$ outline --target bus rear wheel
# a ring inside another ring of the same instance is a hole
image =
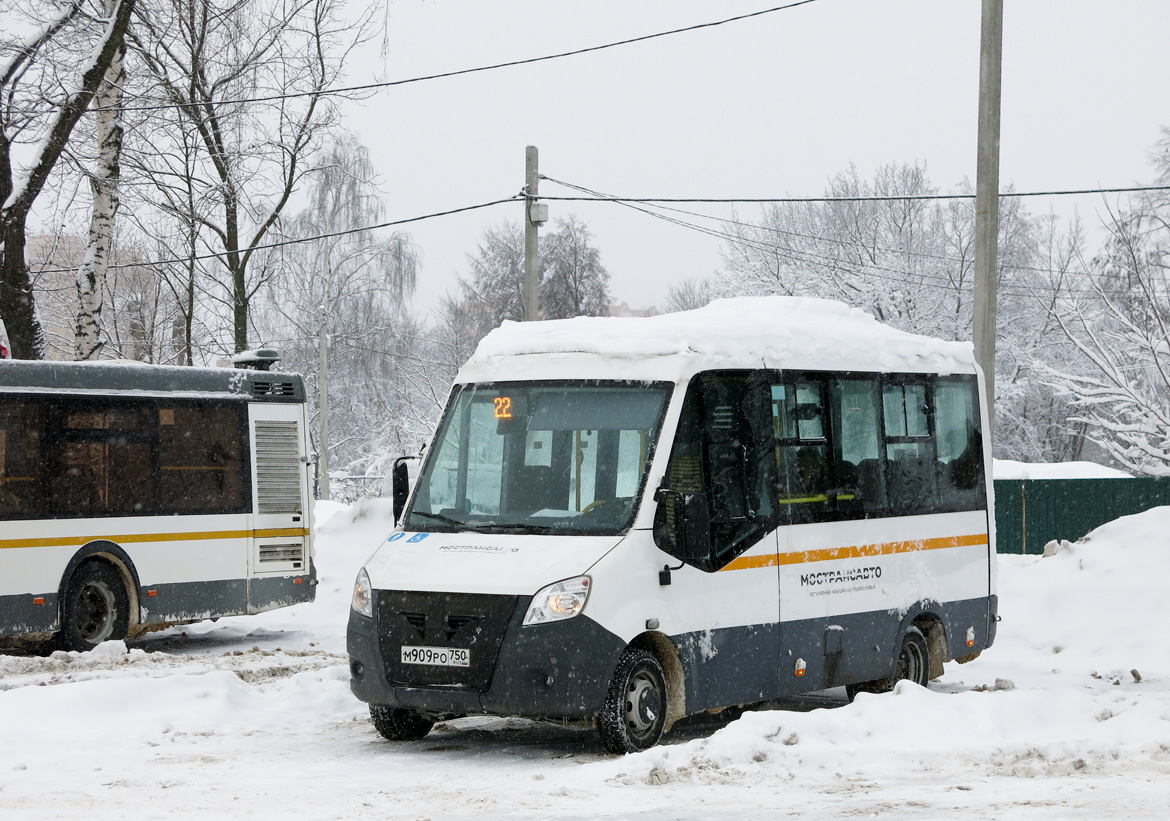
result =
[[[620,658],[597,721],[598,728],[604,748],[610,752],[622,754],[643,750],[655,745],[661,737],[665,726],[667,702],[667,689],[662,667],[651,653],[638,649],[627,649]]]
[[[110,565],[99,561],[89,561],[77,568],[66,587],[62,608],[61,630],[56,637],[56,644],[59,649],[82,652],[91,650],[103,641],[126,639],[129,621],[129,600],[121,574]]]
[[[397,741],[419,740],[425,737],[430,731],[435,723],[433,719],[411,710],[371,704],[369,708],[372,722],[380,734],[388,740]]]
[[[853,701],[858,692],[881,693],[891,691],[898,681],[909,680],[925,688],[928,684],[930,671],[930,658],[928,645],[924,636],[918,628],[911,626],[904,635],[893,675],[879,680],[846,685],[846,691],[849,701]]]

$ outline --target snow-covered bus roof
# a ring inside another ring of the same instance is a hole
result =
[[[167,366],[143,363],[131,360],[115,360],[80,362],[6,360],[0,363],[0,392],[89,394],[98,395],[157,395],[195,397],[228,397],[268,401],[304,402],[304,389],[301,377],[295,374],[245,369]]]
[[[457,376],[458,383],[570,378],[656,380],[676,382],[703,370],[768,368],[810,370],[928,373],[975,373],[972,343],[947,341],[908,333],[878,322],[872,315],[837,301],[799,297],[768,296],[718,300],[697,310],[646,317],[590,317],[523,323],[507,321],[484,338]]]

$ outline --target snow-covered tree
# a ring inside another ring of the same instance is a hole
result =
[[[404,442],[402,420],[407,415],[401,371],[420,332],[406,307],[415,285],[418,254],[408,234],[397,232],[382,238],[366,227],[383,219],[383,204],[367,149],[351,136],[338,135],[311,175],[307,206],[280,229],[290,238],[321,237],[312,241],[283,246],[270,288],[261,299],[254,322],[258,338],[281,348],[284,365],[305,375],[310,392],[318,390],[321,331],[327,338],[330,466],[345,473],[383,473],[392,458],[418,446],[416,441]]]
[[[524,252],[523,228],[517,223],[506,222],[486,229],[476,254],[469,257],[470,275],[460,280],[458,296],[449,298],[443,310],[446,324],[455,323],[476,342],[506,319],[520,321],[523,316]],[[565,318],[580,315],[606,315],[611,298],[609,287],[610,274],[601,262],[600,253],[592,244],[593,238],[584,222],[572,215],[556,222],[557,229],[545,232],[539,241],[538,299],[541,319]]]
[[[1052,314],[1056,324],[1087,364],[1077,370],[1050,368],[1053,382],[1072,400],[1072,421],[1085,425],[1088,437],[1102,446],[1108,454],[1132,472],[1170,476],[1170,209],[1165,201],[1150,197],[1136,197],[1128,210],[1114,214],[1104,250],[1094,259],[1084,287]]]

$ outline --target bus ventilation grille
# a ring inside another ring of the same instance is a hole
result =
[[[275,562],[291,562],[302,563],[304,558],[304,549],[302,544],[269,544],[259,546],[259,560],[260,564]]]
[[[253,392],[255,396],[269,396],[290,397],[294,397],[294,384],[290,381],[258,380],[252,380]]]
[[[258,514],[301,513],[301,465],[299,457],[299,437],[296,421],[279,421],[257,420],[255,424],[255,437]]]

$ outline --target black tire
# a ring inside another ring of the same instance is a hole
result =
[[[75,570],[66,587],[62,607],[62,623],[54,643],[58,649],[83,652],[91,650],[103,641],[126,639],[129,622],[129,599],[122,576],[114,567],[102,561],[86,561]]]
[[[385,739],[393,741],[405,741],[422,739],[428,734],[434,725],[434,720],[412,710],[372,704],[369,707],[372,724]]]
[[[623,754],[648,749],[659,741],[664,731],[668,700],[668,693],[662,667],[651,653],[637,649],[627,649],[619,659],[602,708],[597,717],[598,728],[602,743],[608,752]]]
[[[879,680],[846,685],[846,693],[850,703],[859,692],[880,693],[891,691],[898,681],[909,680],[923,687],[928,686],[930,669],[930,658],[928,646],[925,637],[918,628],[911,626],[904,635],[893,675]]]

